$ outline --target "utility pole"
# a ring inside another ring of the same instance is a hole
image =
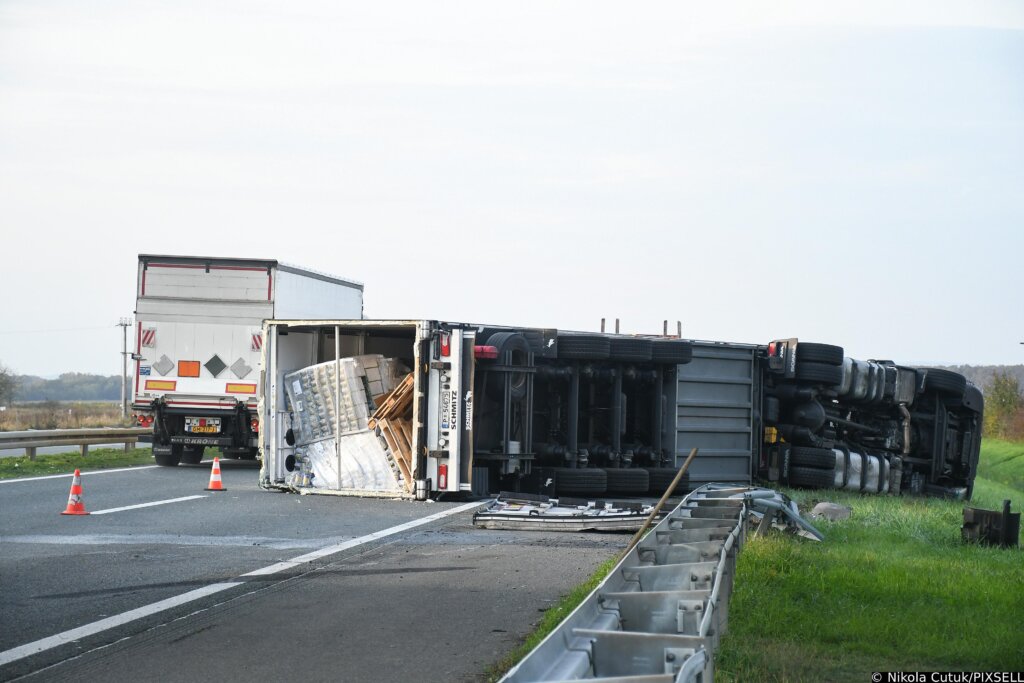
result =
[[[127,345],[127,333],[128,329],[133,323],[131,318],[122,317],[117,324],[122,330],[122,353],[121,400],[122,414],[122,418],[126,419],[128,415],[127,384],[127,362],[128,358]]]

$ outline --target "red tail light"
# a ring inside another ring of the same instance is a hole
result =
[[[259,433],[259,420],[257,419],[252,419],[251,422],[251,431],[255,433]]]
[[[447,464],[439,464],[438,469],[438,490],[447,490],[447,480],[448,468]]]
[[[451,353],[451,333],[446,331],[442,331],[439,338],[440,344],[440,352],[442,357],[449,357]]]
[[[474,346],[474,354],[477,359],[497,359],[498,355],[498,350],[496,346]]]
[[[778,342],[771,342],[768,346],[768,356],[776,356],[778,352]]]

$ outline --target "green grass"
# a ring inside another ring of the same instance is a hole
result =
[[[1024,491],[1024,443],[1019,443],[995,440],[984,440],[983,456],[978,466],[978,476],[992,482],[998,482],[1019,491]]]
[[[485,680],[491,683],[498,680],[514,665],[533,649],[587,597],[608,574],[618,561],[618,553],[613,557],[607,560],[598,567],[587,581],[579,585],[552,607],[545,611],[544,615],[536,627],[516,649],[510,652],[485,672]]]
[[[730,605],[730,630],[722,641],[716,664],[719,681],[865,681],[876,670],[1019,670],[1024,668],[1024,630],[1019,623],[1024,607],[1024,551],[989,548],[960,542],[963,503],[929,498],[863,496],[849,492],[787,490],[804,511],[822,499],[853,507],[851,520],[817,524],[826,535],[825,543],[815,543],[789,536],[751,538],[739,556],[735,588]],[[1024,464],[1024,445],[985,441],[979,471],[998,480],[977,478],[972,506],[998,510],[1004,498],[1011,498],[1017,511],[1024,502],[1024,486],[1020,485]]]
[[[26,456],[0,458],[0,479],[70,473],[76,469],[91,470],[154,464],[154,460],[150,449],[135,449],[127,452],[122,448],[107,448],[103,449],[90,449],[87,456],[82,457],[78,451],[46,455],[39,455],[32,461]]]

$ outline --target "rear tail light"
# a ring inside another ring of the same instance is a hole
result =
[[[259,420],[257,419],[252,419],[250,424],[252,432],[257,433],[259,432]]]
[[[438,490],[445,490],[448,488],[447,484],[448,468],[447,464],[439,464],[438,469]]]
[[[496,346],[474,346],[474,354],[477,359],[497,359],[498,355],[498,350]]]
[[[779,347],[778,342],[771,342],[768,346],[768,352],[769,356],[774,356],[778,355]]]
[[[446,331],[442,331],[439,338],[440,344],[440,352],[442,357],[449,357],[451,354],[451,333]]]

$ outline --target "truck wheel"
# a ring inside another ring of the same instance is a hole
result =
[[[647,339],[623,338],[612,338],[610,341],[610,352],[612,360],[646,362],[651,360],[653,342]]]
[[[812,488],[830,488],[834,487],[835,479],[835,475],[834,471],[802,467],[790,467],[789,481],[792,485],[801,486]]]
[[[798,342],[796,356],[797,362],[810,362],[821,363],[831,365],[842,365],[844,357],[844,349],[838,346],[826,344],[806,342]]]
[[[606,493],[607,487],[607,476],[605,470],[596,468],[552,468],[555,475],[555,486],[557,494],[574,494],[593,495]]]
[[[834,452],[830,449],[804,447],[795,446],[791,449],[790,460],[791,466],[802,467],[806,467],[834,471],[836,460]]]
[[[205,448],[204,446],[184,446],[181,456],[180,461],[186,464],[195,465],[201,462]]]
[[[843,376],[843,371],[842,366],[838,366],[815,362],[796,363],[795,377],[799,380],[812,383],[824,384],[832,386],[841,383]]]
[[[505,351],[512,351],[512,365],[527,366],[527,358],[531,350],[529,343],[522,335],[512,332],[498,332],[491,335],[487,341],[487,345],[496,347],[498,354],[498,362],[503,364]],[[520,400],[526,395],[527,376],[526,372],[513,372],[511,376],[511,397],[514,402]],[[494,373],[488,382],[488,395],[498,400],[502,400],[504,396],[504,384],[501,380],[504,373]]]
[[[170,446],[158,447],[154,447],[153,452],[157,465],[167,467],[176,467],[181,460],[183,453],[183,446],[179,444],[171,444]]]
[[[966,378],[958,373],[935,368],[926,369],[925,385],[926,389],[931,389],[936,392],[960,397],[964,396],[967,384]]]
[[[605,470],[607,479],[607,493],[612,493],[632,495],[646,495],[650,485],[649,473],[644,469],[634,468],[609,468]]]
[[[595,360],[607,359],[610,355],[610,341],[608,337],[593,335],[559,335],[557,342],[557,352],[559,358],[568,359]]]
[[[692,346],[689,342],[673,340],[656,340],[652,342],[651,360],[657,363],[678,364],[684,364],[689,363],[692,359]]]
[[[661,496],[673,482],[679,468],[663,467],[656,468],[645,468],[649,476],[649,483],[648,494]],[[679,483],[674,494],[679,495],[688,488],[688,474],[684,474]]]

